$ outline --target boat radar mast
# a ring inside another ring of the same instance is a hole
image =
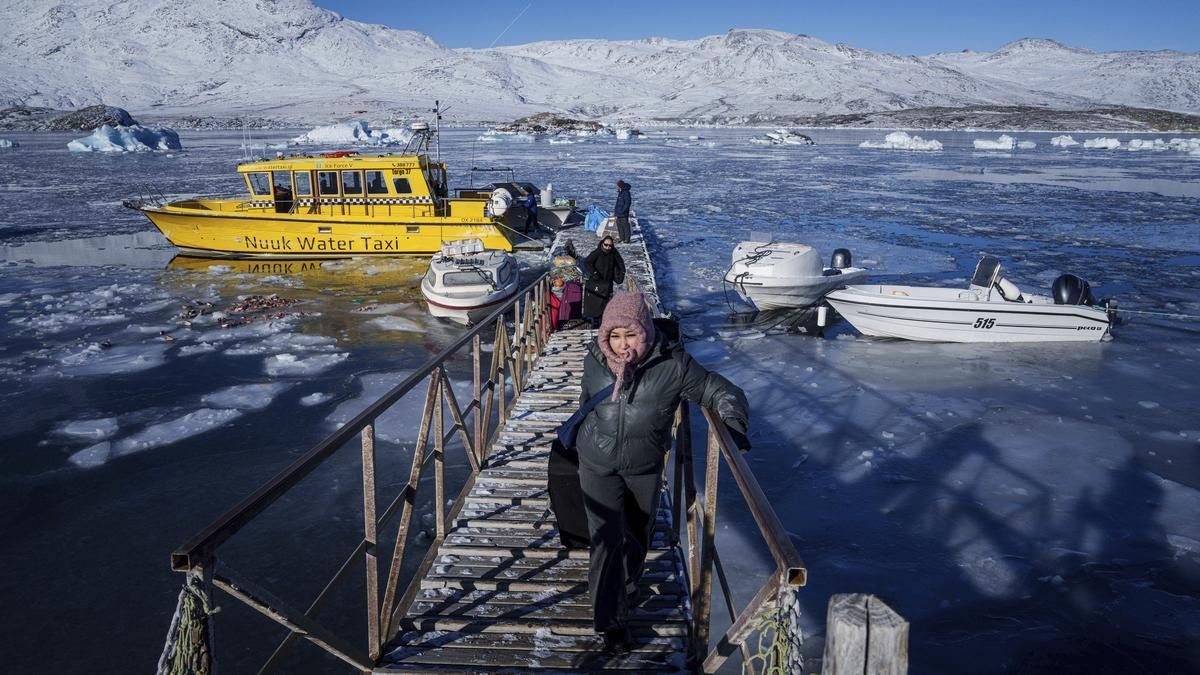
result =
[[[440,123],[443,113],[450,108],[440,109],[440,101],[435,101],[435,106],[431,111],[434,115],[434,128],[431,132],[428,122],[414,122],[409,125],[413,135],[405,146],[404,154],[409,154],[411,150],[416,154],[429,154],[431,137],[433,141],[436,162],[440,163]]]

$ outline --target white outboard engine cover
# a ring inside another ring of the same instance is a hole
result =
[[[495,217],[503,216],[512,203],[513,197],[511,193],[505,188],[497,188],[491,193],[490,208],[491,212]]]

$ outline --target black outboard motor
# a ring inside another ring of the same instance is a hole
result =
[[[852,259],[851,252],[845,248],[837,248],[832,254],[830,267],[838,270],[849,268],[852,263]]]
[[[1096,304],[1088,282],[1073,274],[1062,274],[1054,281],[1052,287],[1052,293],[1055,304],[1064,305],[1086,305],[1090,306]]]

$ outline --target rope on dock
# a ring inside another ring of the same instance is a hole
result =
[[[756,626],[757,638],[756,649],[742,665],[743,675],[748,672],[763,675],[791,675],[804,672],[803,649],[803,634],[800,624],[800,606],[797,589],[785,585],[781,590],[774,609],[766,613]]]
[[[213,671],[212,629],[210,616],[218,610],[211,607],[199,574],[189,573],[180,592],[176,608],[164,647],[157,666],[157,675],[210,675]]]

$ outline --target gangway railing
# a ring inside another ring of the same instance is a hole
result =
[[[431,565],[451,523],[458,515],[481,465],[486,461],[492,439],[502,427],[550,333],[548,277],[543,274],[419,369],[176,550],[171,557],[172,568],[218,588],[286,628],[290,631],[259,672],[272,672],[281,666],[290,649],[301,637],[360,671],[369,671],[395,630],[396,623],[419,589],[421,576]],[[357,436],[361,440],[364,535],[330,581],[303,611],[230,570],[218,560],[222,545],[326,461],[345,450]],[[422,383],[426,383],[423,411],[407,483],[380,514],[377,501],[375,440],[377,419]],[[316,617],[361,561],[365,565],[367,649],[356,647],[322,624]],[[400,574],[412,554],[407,543],[419,489],[432,463],[436,535],[419,567],[402,592]],[[447,513],[444,449],[458,435],[470,465],[470,476]],[[466,406],[459,406],[446,367],[448,360],[469,350],[473,368],[473,397]],[[380,595],[379,532],[398,516],[398,532],[389,565],[382,571],[387,581]],[[482,337],[491,334],[491,356],[486,378],[482,370],[484,351]],[[448,430],[444,428],[446,406],[453,422]]]
[[[419,369],[171,554],[172,568],[189,574],[189,583],[198,583],[206,594],[211,584],[289,630],[259,672],[276,672],[298,641],[306,640],[359,671],[371,671],[420,589],[421,579],[432,566],[451,523],[458,518],[473,484],[549,336],[549,278],[544,274]],[[689,668],[696,672],[715,672],[740,649],[747,672],[755,673],[754,662],[783,673],[799,655],[796,590],[805,584],[808,571],[720,416],[712,409],[700,408],[706,427],[703,492],[697,489],[690,403],[677,407],[673,429],[674,447],[663,474],[673,470],[670,486],[673,536],[684,556],[691,610]],[[363,527],[361,539],[321,591],[303,611],[218,562],[222,546],[324,462],[345,450],[357,436],[362,459]],[[771,554],[774,568],[752,600],[738,611],[716,546],[717,496],[724,463]],[[427,385],[408,480],[382,512],[378,512],[375,440],[377,419],[425,381]],[[366,574],[366,650],[337,635],[317,617],[362,562]],[[422,479],[432,463],[436,536],[402,592],[401,572],[418,553],[407,545]],[[446,510],[445,448],[457,435],[471,467],[455,502]],[[466,406],[459,406],[445,363],[465,351],[472,356],[473,396]],[[715,590],[719,589],[732,625],[713,643],[710,634]],[[386,568],[380,569],[379,534],[398,516],[397,535]],[[767,626],[776,633],[770,654],[751,653],[747,639]],[[484,377],[482,337],[492,335],[490,364]],[[445,429],[446,407],[453,423]]]
[[[673,466],[671,505],[675,538],[682,546],[686,540],[685,561],[693,612],[691,664],[694,672],[715,673],[735,650],[741,650],[745,672],[755,674],[754,661],[764,666],[763,672],[793,672],[788,665],[798,663],[801,637],[795,621],[798,614],[796,590],[807,582],[807,570],[789,536],[718,413],[710,408],[699,408],[707,425],[703,493],[697,491],[690,404],[683,400],[675,412],[673,461],[664,468],[664,474]],[[750,602],[738,612],[716,545],[717,499],[722,459],[771,554],[775,568]],[[709,649],[715,575],[732,625]],[[747,641],[752,634],[769,625],[774,634],[768,653],[751,653]]]

